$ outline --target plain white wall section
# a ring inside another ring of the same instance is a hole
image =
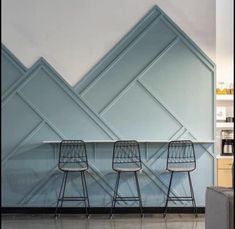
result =
[[[228,82],[233,82],[234,70],[233,62],[234,62],[234,26],[234,0],[217,0],[216,3],[216,53],[217,75],[217,82],[223,81]]]
[[[155,4],[159,5],[183,30],[187,34],[192,38],[205,53],[215,61],[215,48],[216,44],[215,37],[216,33],[215,24],[215,0],[204,0],[204,1],[192,0],[91,0],[2,0],[2,41],[22,62],[25,66],[29,67],[42,55],[72,86],[111,49]],[[224,4],[224,0],[220,3]]]

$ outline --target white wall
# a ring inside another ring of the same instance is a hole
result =
[[[217,82],[224,81],[229,83],[233,82],[234,68],[233,64],[234,58],[234,53],[233,55],[234,49],[234,19],[234,0],[216,0],[216,53],[217,75]]]
[[[54,68],[72,85],[73,85],[113,47],[156,3],[202,48],[215,62],[216,53],[215,48],[216,44],[215,37],[216,32],[215,27],[215,0],[202,0],[204,1],[193,0],[88,0],[2,0],[2,41],[28,68],[41,56],[45,57]]]

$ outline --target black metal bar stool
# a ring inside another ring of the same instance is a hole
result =
[[[167,195],[164,212],[164,217],[166,216],[168,204],[169,201],[192,201],[192,203],[194,210],[195,215],[197,216],[197,211],[193,188],[190,173],[191,172],[196,169],[196,161],[195,156],[194,145],[192,141],[188,140],[181,140],[177,141],[173,141],[169,142],[168,147],[167,160],[167,164],[166,169],[171,172],[170,180]],[[187,172],[188,174],[188,178],[191,196],[187,196],[171,197],[170,194],[171,187],[172,183],[173,175],[176,172]]]
[[[64,173],[58,199],[57,202],[55,214],[56,218],[58,215],[58,211],[59,203],[60,201],[60,212],[63,205],[63,201],[84,201],[85,205],[86,212],[87,218],[89,215],[89,210],[90,206],[87,188],[85,176],[85,172],[88,168],[88,163],[85,143],[81,140],[63,140],[60,144],[58,168]],[[65,194],[65,190],[67,181],[68,173],[70,172],[79,172],[81,175],[81,179],[83,194],[83,196],[77,197],[66,197]]]
[[[137,172],[141,170],[142,168],[139,143],[137,141],[133,140],[130,140],[126,141],[116,141],[114,144],[113,152],[112,165],[113,170],[117,172],[117,177],[116,182],[113,199],[112,200],[112,204],[110,217],[112,217],[113,211],[114,207],[115,209],[116,202],[121,201],[138,201],[141,215],[141,217],[143,216],[142,203],[141,195],[140,190],[139,183],[137,175]],[[118,195],[118,189],[120,178],[120,176],[122,172],[126,172],[124,173],[130,172],[134,173],[137,191],[138,196],[136,197],[123,197]]]

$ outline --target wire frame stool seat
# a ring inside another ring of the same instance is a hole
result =
[[[177,141],[173,141],[169,142],[168,147],[167,158],[167,162],[166,169],[170,172],[171,172],[170,180],[168,188],[167,197],[165,205],[164,212],[163,216],[165,217],[167,212],[168,202],[171,201],[192,201],[192,203],[194,210],[195,215],[197,216],[197,210],[192,183],[190,173],[191,172],[196,169],[196,162],[194,146],[193,142],[189,140],[179,140]],[[172,183],[173,175],[176,172],[187,172],[188,176],[189,185],[191,196],[187,196],[171,197],[170,194],[171,187]]]
[[[63,176],[61,185],[59,195],[57,202],[55,214],[56,218],[58,215],[58,209],[59,207],[60,208],[60,213],[64,201],[83,201],[85,204],[86,214],[88,218],[89,214],[89,210],[90,206],[87,188],[85,176],[85,171],[87,171],[88,167],[88,162],[85,142],[81,140],[64,140],[60,142],[59,155],[58,168],[64,173]],[[79,172],[81,175],[81,180],[82,186],[83,196],[75,197],[66,197],[65,194],[65,190],[67,181],[68,173],[70,172]],[[59,206],[59,202],[60,203],[60,207]]]
[[[141,158],[140,151],[139,143],[137,141],[133,140],[128,140],[124,141],[117,141],[114,143],[113,152],[112,165],[112,169],[118,173],[117,176],[114,193],[112,200],[112,204],[110,216],[111,218],[113,215],[113,209],[115,208],[116,202],[123,201],[138,201],[141,215],[141,217],[143,216],[142,203],[142,202],[139,183],[138,179],[137,172],[141,170],[142,168]],[[122,172],[132,172],[134,173],[137,191],[138,196],[134,197],[127,197],[119,196],[118,194],[118,190],[120,178],[120,176]]]

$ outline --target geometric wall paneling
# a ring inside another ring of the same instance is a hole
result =
[[[162,11],[159,7],[155,6],[108,54],[75,85],[74,89],[81,97],[103,119],[118,136],[124,138],[149,139],[167,139],[176,138],[179,133],[184,129],[190,133],[194,139],[207,139],[209,140],[214,138],[214,99],[215,65],[191,39]],[[170,119],[160,115],[159,110],[153,109],[162,109]],[[150,110],[145,115],[141,114],[146,110]],[[134,122],[138,131],[134,130]],[[156,101],[153,107],[153,101]],[[171,118],[174,122],[169,121]]]
[[[155,65],[141,77],[141,82],[144,86],[152,91],[155,97],[162,98],[163,102],[167,105],[176,116],[183,120],[190,128],[192,132],[201,139],[213,139],[213,119],[211,118],[213,113],[213,75],[211,70],[207,67],[179,40],[165,55],[161,57]],[[196,71],[192,71],[193,68],[197,69]],[[174,84],[174,87],[170,86]]]
[[[52,146],[48,145],[42,145],[42,141],[69,138],[73,138],[92,139],[91,136],[95,139],[112,139],[114,135],[112,133],[92,111],[85,105],[61,77],[57,75],[44,59],[39,59],[25,74],[22,81],[9,94],[2,104],[2,112],[3,116],[2,121],[3,144],[2,163],[4,167],[3,174],[4,174],[3,185],[3,197],[5,206],[28,206],[45,204],[46,207],[56,202],[56,195],[50,193],[45,197],[40,194],[49,190],[45,191],[45,187],[50,187],[53,182],[62,182],[58,175],[57,163],[58,159],[58,152],[54,152]],[[103,191],[109,187],[107,192],[111,195],[112,188],[103,178],[101,172],[91,165],[91,178],[96,180]],[[60,126],[59,121],[63,124],[66,117],[70,122],[68,126]],[[20,181],[15,185],[10,184],[15,180]],[[23,184],[26,180],[30,181],[27,186]],[[48,189],[58,192],[59,188]],[[58,108],[54,106],[59,100]],[[48,200],[40,199],[40,195]],[[15,193],[17,189],[23,192]],[[4,68],[6,62],[2,62]],[[52,96],[57,96],[57,100]],[[74,131],[77,127],[77,132]]]
[[[83,91],[82,96],[99,112],[101,112],[111,99],[117,96],[117,95],[125,86],[129,82],[139,74],[151,61],[153,59],[160,54],[162,50],[172,42],[176,35],[166,28],[161,20],[158,18],[153,22],[151,23],[141,35],[137,37],[119,57],[106,69],[98,76],[86,90]],[[102,92],[104,93],[97,94],[93,94],[98,90]],[[105,96],[108,92],[109,97]],[[116,85],[113,87],[110,85]],[[156,43],[159,45],[154,45]],[[143,55],[144,50],[145,54]]]
[[[202,190],[199,192],[195,192],[195,197],[199,205],[203,206],[205,204],[204,202],[204,198],[207,186],[209,185],[213,185],[215,183],[214,172],[215,167],[214,166],[214,157],[206,151],[205,150],[204,148],[199,145],[195,148],[195,149],[197,153],[197,158],[196,156],[197,164],[197,169],[193,172],[192,172],[191,176],[194,181],[195,190]]]
[[[74,87],[75,91],[79,94],[81,94],[89,84],[91,82],[96,79],[97,75],[100,75],[111,63],[115,61],[118,56],[127,48],[132,41],[134,39],[138,37],[145,29],[147,27],[158,17],[158,13],[154,8],[150,10],[148,14],[139,21],[136,26],[130,30],[130,32],[125,35],[104,57],[91,69],[88,72]]]
[[[77,138],[86,139],[102,139],[106,138],[110,139],[110,137],[99,125],[90,114],[88,115],[84,107],[81,106],[75,99],[71,98],[71,96],[66,90],[65,83],[56,76],[48,66],[44,60],[40,59],[34,71],[31,72],[30,79],[28,79],[26,84],[20,87],[20,93],[38,110],[61,132],[66,136],[71,139],[79,139]]]
[[[2,160],[4,161],[6,156],[7,158],[14,150],[24,139],[28,137],[27,135],[31,133],[41,125],[42,119],[26,104],[18,95],[14,95],[10,101],[3,107],[2,112],[2,134],[3,132],[2,139]]]
[[[1,57],[2,65],[5,67],[1,69],[1,93],[2,101],[6,98],[9,93],[15,88],[24,75],[27,70],[25,66],[6,48],[2,43],[1,46]]]
[[[164,109],[151,97],[144,91],[142,87],[135,83],[122,97],[119,97],[119,100],[115,102],[114,106],[110,107],[102,116],[112,127],[114,129],[125,139],[133,138],[134,139],[148,139],[152,140],[157,139],[168,139],[178,131],[182,126]],[[158,131],[157,129],[162,130]]]
[[[136,139],[169,140],[173,139],[210,140],[214,139],[214,99],[213,94],[214,88],[215,66],[201,50],[156,6],[93,68],[73,88],[41,57],[28,71],[2,44],[2,77],[4,93],[2,97],[2,131],[3,137],[2,160],[3,168],[2,191],[3,206],[37,206],[46,207],[55,206],[62,177],[57,167],[58,155],[58,147],[41,144],[45,140],[78,139],[90,140],[95,139]],[[139,174],[142,197],[144,206],[164,206],[169,180],[169,173],[165,171],[167,147],[166,143],[140,144],[141,155],[143,162],[143,171]],[[112,171],[112,150],[113,144],[89,144],[87,148],[90,167],[87,176],[88,188],[92,207],[111,206],[114,185],[117,174]],[[197,169],[192,174],[192,178],[195,188],[196,201],[198,206],[205,206],[204,194],[206,187],[213,184],[214,158],[214,144],[196,144]],[[132,177],[124,176],[120,186],[120,192],[124,195],[135,194],[135,188]],[[172,195],[184,194],[188,191],[187,182],[184,176],[178,176],[173,186]],[[68,178],[68,192],[74,194],[81,191],[78,177],[74,175]],[[124,202],[122,206],[135,206],[134,203]],[[176,202],[177,206],[184,206],[184,202]],[[75,206],[67,202],[66,206]],[[195,109],[199,109],[200,113],[196,113]],[[202,181],[199,177],[206,177]]]
[[[215,65],[197,45],[156,5],[138,24],[77,83],[74,88],[76,92],[104,121],[116,134],[119,138],[134,139],[160,139],[167,140],[175,139],[214,140],[214,117],[215,109],[214,105]],[[150,144],[146,144],[144,164],[144,180],[148,179],[165,195],[170,177],[164,168],[166,159],[166,144],[157,144],[159,148]],[[198,188],[203,194],[205,187],[214,183],[214,144],[198,144],[196,147],[198,151],[197,159],[200,163],[199,168],[207,167],[208,178],[201,182]],[[186,177],[181,177],[183,187],[174,186],[173,194],[181,193],[185,185]],[[204,206],[204,194],[196,198],[199,205]],[[197,180],[202,175],[198,171],[193,173],[193,179]]]
[[[20,199],[17,203],[21,206],[21,205],[26,206],[30,201],[30,205],[35,204],[30,200],[35,193],[38,198],[40,193],[39,191],[38,193],[39,187],[45,187],[46,181],[47,180],[53,181],[54,174],[57,173],[55,169],[57,162],[57,154],[54,150],[52,146],[48,145],[42,145],[42,141],[46,138],[53,140],[54,139],[60,140],[61,138],[45,123],[35,134],[26,140],[24,142],[14,155],[8,160],[7,164],[14,163],[16,168],[20,171],[25,171],[23,178],[32,182],[22,188],[24,192],[20,194]],[[12,173],[13,179],[14,180],[18,178],[20,174]],[[5,169],[7,174],[8,170],[9,169]],[[40,201],[43,203],[45,200]],[[34,205],[39,207],[40,205]],[[47,189],[48,194],[50,194],[48,191]],[[19,184],[20,187],[20,181]]]

